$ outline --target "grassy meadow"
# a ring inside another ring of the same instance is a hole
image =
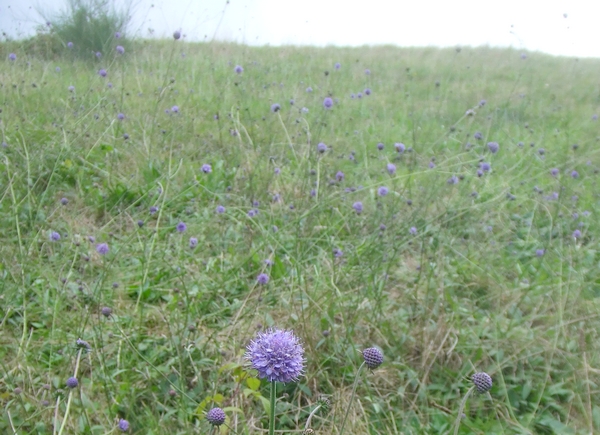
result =
[[[252,47],[217,43],[195,44],[172,40],[132,43],[92,61],[79,61],[68,51],[47,59],[16,43],[0,43],[0,434],[117,434],[120,419],[128,420],[130,434],[266,434],[269,384],[249,368],[243,353],[257,332],[272,328],[292,329],[304,345],[306,364],[299,382],[278,385],[276,434],[301,434],[321,394],[331,398],[331,407],[317,411],[311,422],[315,434],[336,434],[350,404],[345,434],[454,434],[457,420],[459,434],[600,434],[600,237],[598,187],[600,160],[600,61],[488,48],[441,49]],[[362,371],[354,400],[349,403],[363,348],[378,347],[386,360],[377,370]],[[490,374],[494,384],[488,394],[473,394],[461,405],[476,371]],[[212,428],[204,416],[213,405],[226,410],[226,425]],[[77,388],[66,387],[70,376],[78,379]]]

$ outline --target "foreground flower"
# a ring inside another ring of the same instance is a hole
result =
[[[245,357],[251,364],[252,368],[258,371],[259,378],[265,378],[271,382],[276,381],[285,383],[297,380],[302,373],[304,368],[303,348],[293,331],[272,329],[262,333],[259,333],[256,339],[251,342],[247,349]]]
[[[478,372],[480,373],[475,373],[472,377],[472,381],[474,384],[478,393],[482,394],[490,390],[492,386],[492,379],[487,373],[483,372]]]
[[[225,422],[226,416],[225,412],[220,408],[217,407],[213,408],[206,414],[206,418],[209,423],[213,425],[218,426],[222,425]]]
[[[127,431],[129,429],[130,425],[128,421],[124,419],[120,419],[118,423],[118,428],[123,432]]]
[[[329,109],[333,106],[333,102],[332,98],[328,97],[326,97],[323,102],[323,104],[324,108]]]
[[[368,348],[362,351],[363,355],[364,361],[368,368],[375,369],[380,366],[383,362],[383,353],[379,349],[375,348]]]

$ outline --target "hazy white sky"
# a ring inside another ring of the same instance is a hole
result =
[[[169,36],[179,28],[188,40],[202,40],[211,39],[230,40],[255,45],[301,44],[306,45],[355,45],[393,44],[403,46],[444,46],[471,45],[512,46],[519,49],[538,50],[553,54],[583,57],[600,57],[600,0],[423,0],[419,1],[393,0],[229,0],[134,0],[135,4],[130,34],[148,37],[150,28],[155,36]],[[35,13],[36,6],[43,5],[44,10],[58,10],[65,4],[65,0],[0,0],[0,29],[12,36],[31,34],[36,24],[44,21]],[[115,4],[124,4],[126,0],[115,0]]]

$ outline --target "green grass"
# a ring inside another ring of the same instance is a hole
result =
[[[330,395],[333,406],[311,419],[316,434],[337,433],[348,404],[363,348],[378,346],[386,357],[380,369],[364,372],[346,424],[346,434],[451,434],[472,373],[489,372],[495,383],[489,395],[472,395],[467,402],[459,434],[588,434],[600,431],[600,316],[600,265],[598,212],[599,123],[591,117],[600,111],[599,60],[572,59],[486,48],[454,50],[378,48],[255,48],[233,45],[152,41],[129,45],[124,56],[106,56],[95,64],[61,56],[51,61],[30,55],[15,44],[0,45],[0,139],[7,145],[0,149],[0,391],[1,433],[54,434],[63,423],[69,397],[65,382],[75,371],[78,337],[88,341],[94,350],[82,354],[63,434],[114,434],[119,417],[129,420],[132,434],[185,434],[210,432],[203,413],[214,405],[224,408],[229,418],[221,433],[263,433],[268,423],[269,383],[257,383],[243,358],[245,347],[258,331],[271,327],[293,329],[305,345],[306,373],[298,383],[279,385],[277,412],[278,433],[300,433],[320,394]],[[491,162],[491,172],[476,176],[480,161]],[[108,243],[110,251],[105,257],[96,253],[96,243]],[[330,95],[337,101],[331,110],[323,109],[323,99]],[[262,287],[255,280],[260,273],[268,273],[270,282]],[[485,143],[499,142],[500,152],[491,155]],[[322,156],[316,152],[319,141],[330,147]],[[401,155],[394,150],[395,141],[409,148]],[[359,200],[365,209],[358,215],[351,206]],[[381,185],[391,190],[384,198],[376,193]],[[390,162],[398,168],[392,176],[385,169]],[[50,241],[51,230],[61,234],[60,241]],[[279,113],[269,111],[273,102],[282,105]],[[182,234],[175,229],[180,221],[188,226]],[[198,239],[198,247],[189,248],[189,237]],[[211,164],[211,174],[200,171],[203,164]],[[102,316],[101,308],[110,307],[112,316]],[[351,99],[368,87],[373,93]],[[343,181],[334,182],[338,170],[345,174]],[[180,113],[164,113],[177,104]],[[458,184],[446,183],[455,174]]]

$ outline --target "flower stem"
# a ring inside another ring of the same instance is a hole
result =
[[[351,405],[354,398],[359,379],[359,376],[362,369],[365,364],[365,362],[363,362],[359,368],[356,374],[355,380],[352,391],[351,397],[343,420],[340,428],[339,435],[342,435],[345,424],[350,411]]]
[[[69,413],[74,393],[74,389],[70,389],[68,397],[66,410],[63,419],[58,435],[62,435],[63,431],[65,428]],[[74,376],[76,379],[78,371],[80,362],[81,354],[83,349],[79,349],[78,351],[75,368],[74,372]]]
[[[305,430],[309,428],[312,418],[316,413],[322,406],[320,403],[309,415],[306,422],[305,426]]]
[[[275,423],[275,412],[276,390],[276,381],[274,380],[272,381],[271,381],[270,404],[270,410],[269,431],[269,435],[274,435]]]
[[[475,388],[475,386],[472,386],[467,392],[461,402],[457,417],[455,421],[455,426],[454,435],[457,435],[460,425],[462,418],[463,411],[466,404],[466,402],[468,398]]]

